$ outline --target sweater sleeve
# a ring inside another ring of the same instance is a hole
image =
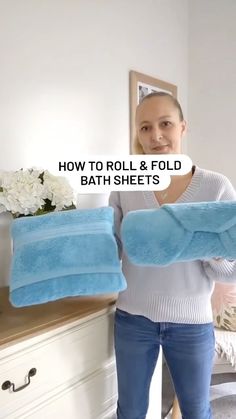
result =
[[[122,252],[122,243],[120,235],[120,226],[122,221],[123,215],[123,214],[120,201],[120,196],[119,192],[111,192],[110,196],[109,197],[109,206],[113,207],[114,211],[114,226],[115,230],[114,232],[117,243],[119,253],[119,257],[121,258]]]
[[[224,282],[236,282],[236,260],[229,260],[219,258],[221,259],[214,259],[207,261],[203,261],[203,267],[206,273],[209,278],[215,281]],[[222,176],[223,182],[221,186],[221,190],[219,196],[219,200],[224,201],[228,200],[235,201],[236,199],[236,192],[233,186],[229,180],[224,176]]]
[[[215,260],[217,259],[213,259],[208,261],[203,261],[203,266],[206,273],[209,278],[212,279],[217,282],[236,282],[236,261],[230,261],[225,259]]]

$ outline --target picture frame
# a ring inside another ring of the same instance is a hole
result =
[[[135,132],[135,114],[137,105],[139,104],[143,97],[150,93],[160,91],[164,91],[171,94],[177,99],[177,86],[168,82],[131,70],[130,73],[130,154],[132,154],[132,144],[134,140]]]

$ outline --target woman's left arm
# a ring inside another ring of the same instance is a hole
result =
[[[203,261],[203,267],[206,273],[209,278],[215,281],[224,282],[236,282],[236,260],[231,260],[220,258],[214,258],[208,261]],[[236,199],[236,192],[233,186],[229,180],[225,176],[224,180],[225,180],[223,189],[219,198],[220,201],[228,201],[226,200],[235,201]]]

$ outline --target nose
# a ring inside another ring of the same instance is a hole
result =
[[[152,131],[151,132],[151,142],[153,143],[160,142],[163,137],[162,136],[161,129],[160,131],[159,127],[153,127]]]

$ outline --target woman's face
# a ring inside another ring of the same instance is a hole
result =
[[[174,105],[168,97],[155,97],[155,96],[145,100],[138,106],[136,114],[136,128],[139,141],[145,154],[181,154],[181,147],[182,137],[186,130],[186,122],[180,120],[179,111]]]

